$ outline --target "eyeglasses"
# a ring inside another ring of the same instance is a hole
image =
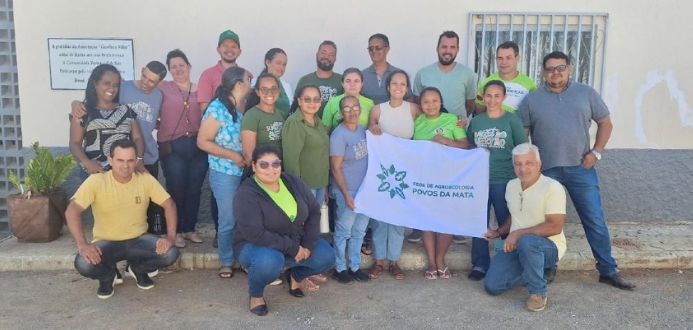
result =
[[[259,89],[260,93],[264,95],[276,94],[279,93],[279,88],[275,87],[271,88],[265,88],[263,87]]]
[[[265,161],[260,161],[257,163],[260,168],[263,169],[267,169],[271,166],[273,169],[277,169],[281,167],[281,160],[276,160],[270,163]]]
[[[305,103],[309,103],[307,104],[314,103],[312,104],[321,103],[322,101],[321,97],[317,97],[311,98],[309,97],[305,97],[301,100]]]
[[[569,67],[566,65],[557,65],[559,66],[551,67],[545,67],[544,70],[545,73],[552,73],[556,71],[560,72],[564,72]]]
[[[380,51],[388,47],[389,46],[371,46],[367,47],[367,49],[369,52],[377,51]]]
[[[340,109],[346,113],[349,113],[355,111],[360,111],[361,109],[359,105],[354,105],[356,106],[345,106]]]

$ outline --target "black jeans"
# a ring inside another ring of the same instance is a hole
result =
[[[121,241],[98,241],[93,243],[101,249],[101,263],[93,265],[88,262],[78,254],[75,259],[74,265],[77,271],[82,275],[89,278],[105,281],[112,280],[116,271],[116,263],[123,260],[127,260],[133,272],[137,274],[147,273],[171,265],[177,260],[179,253],[177,248],[173,246],[165,253],[161,255],[156,254],[156,241],[160,238],[150,234],[145,234],[141,236],[133,239]]]

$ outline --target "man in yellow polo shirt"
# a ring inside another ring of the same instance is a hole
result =
[[[538,148],[530,143],[523,143],[512,149],[513,165],[517,178],[508,182],[505,196],[511,218],[497,230],[489,231],[484,235],[488,239],[506,236],[503,248],[492,259],[485,280],[485,290],[492,295],[498,295],[520,284],[526,284],[530,295],[526,303],[528,310],[537,312],[544,310],[547,301],[548,281],[545,275],[545,269],[554,267],[566,251],[566,240],[563,232],[566,210],[566,194],[563,186],[555,180],[541,174],[541,163]]]
[[[134,174],[137,162],[135,144],[129,140],[120,140],[113,143],[108,161],[113,170],[103,173],[93,174],[81,185],[73,197],[65,213],[68,227],[77,244],[78,254],[75,259],[75,267],[79,273],[86,277],[99,280],[98,298],[107,299],[113,295],[117,271],[116,262],[127,259],[129,265],[127,272],[135,277],[138,287],[142,289],[150,289],[155,285],[147,273],[172,264],[177,260],[179,252],[173,245],[176,233],[177,215],[175,204],[169,195],[156,179],[147,173]],[[146,211],[150,200],[164,208],[167,227],[167,237],[161,238],[147,233]],[[93,238],[91,242],[86,240],[81,221],[81,213],[91,205],[94,217]]]

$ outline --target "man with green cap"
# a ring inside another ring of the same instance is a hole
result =
[[[200,108],[204,111],[214,97],[216,89],[221,83],[221,78],[223,73],[226,69],[237,65],[235,60],[240,56],[241,52],[239,36],[234,32],[230,30],[226,30],[219,35],[217,51],[220,56],[220,59],[217,64],[205,70],[200,77],[198,85],[198,93],[197,97]]]

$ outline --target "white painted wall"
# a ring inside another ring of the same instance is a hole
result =
[[[340,71],[350,66],[362,68],[368,65],[367,39],[372,33],[382,32],[389,36],[391,43],[389,61],[414,75],[419,68],[436,60],[435,48],[438,35],[444,30],[452,29],[462,36],[461,47],[467,45],[467,14],[478,11],[535,12],[604,12],[609,14],[609,37],[606,58],[604,97],[611,109],[615,128],[609,148],[693,148],[693,48],[688,34],[693,28],[690,18],[693,1],[606,0],[560,1],[550,2],[537,0],[513,1],[504,0],[492,1],[473,0],[465,1],[416,1],[412,0],[382,1],[354,0],[350,1],[282,0],[247,1],[125,0],[113,1],[93,0],[23,0],[14,2],[14,10],[20,90],[23,140],[27,143],[37,141],[46,146],[66,146],[68,141],[68,107],[70,100],[83,98],[83,92],[50,90],[47,42],[48,37],[81,38],[117,37],[134,39],[135,72],[150,60],[164,60],[167,51],[180,47],[192,62],[194,80],[206,68],[216,63],[218,56],[215,50],[218,34],[225,29],[232,29],[240,35],[243,52],[239,60],[240,65],[256,73],[261,70],[264,53],[271,47],[281,47],[288,53],[289,63],[285,78],[294,83],[304,74],[314,70],[316,46],[326,38],[338,43],[338,57],[335,70]],[[457,59],[465,63],[465,48]]]

